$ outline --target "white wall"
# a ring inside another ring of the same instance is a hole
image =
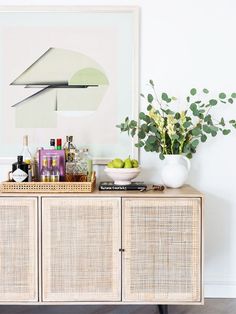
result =
[[[180,106],[182,106],[185,94],[191,87],[208,88],[213,92],[224,91],[236,91],[236,42],[235,38],[236,22],[235,16],[236,8],[236,1],[232,0],[164,0],[133,0],[128,1],[120,0],[92,1],[68,0],[22,1],[0,0],[0,5],[23,4],[42,4],[113,5],[138,5],[141,9],[141,63],[140,88],[142,92],[147,92],[146,82],[151,78],[155,81],[161,91],[165,90],[178,97]],[[236,245],[236,187],[235,183],[236,175],[235,155],[236,151],[236,131],[228,137],[220,136],[211,140],[200,147],[192,160],[192,167],[189,179],[189,183],[200,190],[206,195],[205,218],[205,272],[206,296],[217,297],[236,297]],[[155,154],[141,152],[141,162],[144,169],[142,177],[146,182],[160,182],[160,162]],[[236,104],[224,107],[218,110],[219,115],[222,111],[227,115],[236,117]],[[0,172],[3,175],[8,167],[4,167]]]

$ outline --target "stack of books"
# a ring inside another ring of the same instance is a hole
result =
[[[112,182],[106,181],[108,182],[100,182],[99,186],[99,190],[102,191],[120,191],[137,190],[143,190],[147,189],[147,185],[142,182],[132,182],[131,184],[127,185],[116,185]]]

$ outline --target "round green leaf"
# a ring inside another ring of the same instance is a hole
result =
[[[156,126],[157,125],[151,125],[150,127],[150,131],[156,134],[158,130]]]
[[[162,97],[161,95],[163,101],[168,101],[169,97],[168,97],[167,93],[162,93]]]
[[[228,102],[232,104],[233,102],[233,98],[229,98],[228,101]]]
[[[212,125],[210,126],[209,126],[211,130],[211,132],[217,132],[218,131],[218,127],[217,127],[213,125]]]
[[[140,140],[139,142],[134,145],[137,147],[143,147],[144,146],[144,142]]]
[[[137,128],[133,128],[131,132],[131,135],[133,138],[136,133]]]
[[[203,92],[206,94],[210,93],[209,92],[209,90],[205,88],[204,87]]]
[[[201,142],[206,142],[207,138],[207,137],[204,133],[201,137]]]
[[[215,106],[217,104],[217,100],[213,99],[212,98],[209,102],[209,103],[211,106]]]
[[[226,94],[222,92],[222,93],[219,94],[219,98],[221,99],[225,99],[226,98]]]
[[[160,159],[163,160],[166,158],[164,156],[163,153],[160,153],[159,156]]]
[[[191,142],[192,147],[195,148],[198,146],[199,142],[198,138],[197,140],[196,138],[195,140]]]
[[[141,119],[145,119],[146,117],[145,113],[141,112],[139,114],[139,118]]]
[[[208,123],[206,124],[213,124],[212,119],[210,114],[209,114],[204,117],[204,121]]]
[[[144,139],[145,137],[145,132],[143,132],[142,130],[138,132],[138,135],[139,139]]]
[[[197,110],[197,105],[194,103],[193,102],[190,106],[190,108],[193,112]]]
[[[153,87],[154,87],[154,85],[153,80],[149,80],[150,85]]]
[[[185,129],[189,128],[192,124],[190,121],[186,121],[183,125]]]
[[[192,157],[192,153],[188,153],[187,155],[186,153],[186,157],[189,159],[193,158]]]
[[[232,98],[236,98],[236,93],[232,93],[231,96]]]
[[[209,133],[211,133],[211,128],[207,125],[203,125],[203,128],[204,132]]]
[[[140,128],[142,128],[140,129],[146,133],[150,132],[149,131],[149,126],[147,124],[143,123]]]
[[[196,95],[197,91],[196,88],[192,88],[190,91],[190,93],[192,96]]]
[[[175,115],[175,119],[178,119],[176,120],[180,119],[180,113],[178,111]]]
[[[147,98],[149,103],[152,103],[153,99],[154,99],[152,94],[148,94]]]
[[[150,144],[154,144],[156,141],[156,137],[152,135],[150,135],[147,140],[146,143]]]
[[[193,128],[195,129],[191,129],[193,130],[191,131],[193,136],[197,136],[201,134],[201,128],[197,127]]]
[[[227,135],[232,131],[229,129],[224,129],[222,133],[224,134],[222,135]]]
[[[135,120],[131,120],[130,123],[130,128],[133,128],[137,126],[137,122]]]

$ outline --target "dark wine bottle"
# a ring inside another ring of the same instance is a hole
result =
[[[28,164],[24,162],[23,161],[23,156],[17,156],[17,162],[13,163],[12,166],[12,177],[13,181],[18,182],[27,182],[28,180]]]

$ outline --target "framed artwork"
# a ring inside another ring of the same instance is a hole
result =
[[[48,147],[51,138],[61,138],[64,142],[67,135],[73,135],[75,146],[88,148],[96,164],[103,164],[115,157],[125,158],[129,155],[133,158],[138,158],[138,150],[134,145],[134,140],[119,131],[116,125],[121,123],[127,115],[137,120],[138,114],[139,92],[138,88],[139,34],[139,11],[138,7],[120,6],[101,6],[97,7],[89,6],[21,6],[11,7],[5,6],[0,8],[0,82],[1,86],[0,101],[0,163],[10,162],[21,152],[23,136],[28,134],[32,153],[39,147]]]

